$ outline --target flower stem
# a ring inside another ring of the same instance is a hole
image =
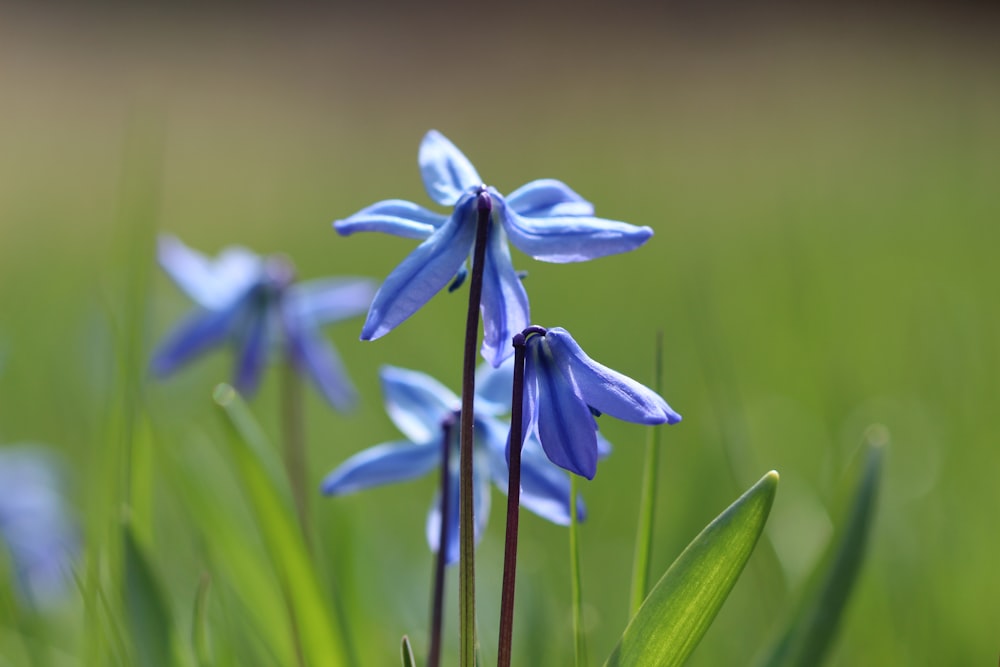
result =
[[[478,213],[476,237],[473,256],[465,336],[460,424],[460,586],[460,667],[475,667],[476,651],[475,606],[474,524],[473,479],[473,447],[475,368],[478,341],[480,310],[486,250],[492,206],[491,196],[483,189],[478,195]]]
[[[435,562],[432,599],[432,615],[430,635],[430,643],[427,660],[427,667],[438,667],[440,663],[441,639],[443,624],[443,601],[445,566],[446,565],[450,508],[449,480],[450,476],[450,455],[452,432],[455,425],[455,420],[453,415],[442,422],[442,444],[440,474],[440,524],[438,546]]]
[[[514,336],[514,372],[512,394],[509,458],[509,474],[507,504],[507,516],[498,649],[498,667],[511,667],[511,651],[519,517],[520,482],[522,439],[525,338],[524,333],[519,333]]]
[[[642,493],[640,501],[639,514],[633,570],[630,611],[631,616],[635,616],[646,596],[648,588],[649,567],[651,556],[659,464],[660,436],[661,430],[656,427],[650,427],[647,438]],[[659,332],[656,339],[654,362],[654,375],[653,389],[657,394],[661,394],[662,362],[662,332]]]
[[[283,458],[296,511],[300,526],[307,548],[311,548],[311,535],[309,527],[308,498],[307,490],[308,486],[304,422],[302,382],[291,358],[286,358],[283,364],[282,373],[281,402],[281,422],[283,441]]]
[[[578,479],[576,475],[570,473],[570,515],[571,519],[569,529],[570,561],[572,585],[572,609],[575,667],[582,667],[587,664],[586,647],[583,633],[582,612],[582,588],[579,552],[578,517],[576,509],[577,505],[577,491]]]

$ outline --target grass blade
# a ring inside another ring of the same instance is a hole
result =
[[[196,592],[194,606],[192,622],[192,633],[191,640],[198,667],[209,667],[213,664],[208,615],[208,596],[211,584],[211,577],[207,572],[202,575]]]
[[[655,426],[648,429],[642,487],[633,566],[630,609],[631,617],[636,614],[647,594],[656,505],[661,428]],[[662,394],[662,359],[663,337],[662,331],[657,334],[654,361],[654,380],[651,388],[658,394]]]
[[[237,475],[252,507],[268,552],[285,592],[289,614],[297,635],[302,663],[314,666],[348,664],[333,615],[321,593],[319,578],[298,524],[290,490],[279,460],[246,405],[233,388],[227,385],[220,385],[215,391],[215,400],[225,413],[233,432],[229,439],[231,456],[236,466]]]
[[[171,636],[172,628],[172,618],[158,581],[145,555],[136,540],[130,525],[125,525],[123,532],[124,579],[124,603],[129,622],[133,664],[142,667],[166,666],[172,664]]]
[[[778,474],[771,470],[704,529],[674,562],[653,589],[629,624],[605,667],[667,667],[682,664],[694,649],[711,624],[742,571],[762,532],[777,489]]]
[[[402,666],[405,667],[416,667],[416,663],[410,642],[407,635],[402,636],[401,650]]]
[[[821,664],[836,635],[837,629],[864,557],[871,523],[875,508],[882,464],[884,445],[888,440],[888,434],[884,427],[872,427],[865,436],[868,442],[863,472],[855,493],[847,521],[839,535],[832,540],[830,550],[817,569],[813,579],[814,583],[778,641],[758,664],[762,667],[816,666]]]

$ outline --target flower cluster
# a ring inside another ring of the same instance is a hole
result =
[[[409,480],[430,472],[440,465],[443,452],[442,438],[449,437],[448,446],[455,454],[450,456],[447,487],[449,495],[446,563],[458,561],[459,541],[457,430],[450,428],[460,406],[460,398],[431,376],[415,371],[387,366],[382,368],[380,375],[387,413],[407,440],[380,444],[354,455],[328,475],[321,486],[325,495],[342,495],[384,484]],[[511,363],[494,370],[486,364],[478,371],[475,410],[475,470],[474,475],[475,537],[479,540],[487,522],[490,508],[489,485],[493,484],[504,493],[508,491],[506,451],[510,423],[500,417],[511,410],[510,387],[513,375]],[[527,509],[556,524],[567,525],[570,519],[568,478],[546,459],[537,442],[529,440],[523,452],[521,502]],[[427,540],[434,552],[439,548],[441,497],[435,497],[426,525]],[[584,519],[584,507],[581,500],[577,507],[577,518]],[[602,438],[597,445],[605,454],[610,448]]]
[[[523,423],[522,439],[527,442],[529,434],[537,437],[549,459],[558,466],[589,479],[594,478],[599,451],[599,439],[595,416],[604,413],[625,421],[649,425],[678,423],[682,418],[659,395],[643,385],[591,359],[564,328],[557,327],[546,330],[540,327],[532,327],[515,342],[526,346],[524,412],[529,417]]]
[[[530,324],[528,297],[514,268],[507,239],[524,253],[540,261],[559,263],[578,262],[632,250],[644,244],[652,235],[652,229],[594,217],[594,206],[560,181],[550,179],[534,180],[504,197],[495,188],[485,185],[472,164],[447,138],[432,129],[424,138],[419,151],[420,172],[429,197],[441,206],[453,206],[451,215],[438,214],[409,201],[383,200],[333,224],[337,232],[347,235],[363,231],[376,231],[423,241],[386,279],[371,304],[360,338],[371,341],[386,334],[414,313],[450,282],[464,279],[464,267],[475,240],[478,194],[488,193],[492,206],[486,253],[481,307],[484,321],[483,357],[495,367],[513,354],[512,337]]]
[[[214,260],[188,247],[174,237],[162,236],[158,244],[158,260],[171,279],[199,306],[161,344],[154,354],[151,366],[156,375],[165,376],[196,356],[218,345],[229,343],[235,348],[236,360],[233,385],[243,393],[250,394],[256,389],[270,353],[278,346],[298,370],[308,376],[331,405],[340,409],[350,408],[357,396],[335,350],[320,333],[320,326],[363,314],[375,291],[374,281],[358,278],[338,278],[296,282],[292,264],[282,256],[261,257],[242,247],[228,247]]]

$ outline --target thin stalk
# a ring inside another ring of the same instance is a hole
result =
[[[654,426],[649,429],[647,437],[642,491],[640,499],[639,514],[634,560],[631,593],[630,615],[634,617],[647,594],[652,545],[659,465],[660,437],[661,429]],[[661,394],[662,362],[662,331],[657,336],[654,357],[654,374],[653,389],[657,394]]]
[[[520,482],[522,439],[525,338],[521,333],[514,336],[514,369],[510,434],[509,473],[507,504],[507,514],[502,592],[498,646],[498,667],[511,667],[511,652],[519,517]]]
[[[474,537],[473,460],[475,368],[477,351],[481,300],[486,247],[488,238],[492,201],[489,194],[484,190],[478,194],[478,218],[470,281],[470,291],[465,334],[460,424],[460,605],[460,667],[474,667],[476,656]]]
[[[441,641],[443,625],[443,600],[446,558],[447,552],[449,515],[451,510],[449,488],[451,439],[455,421],[453,417],[442,422],[442,443],[440,473],[440,513],[441,519],[433,582],[430,639],[427,661],[427,667],[438,667],[440,663]]]
[[[576,510],[578,477],[570,473],[570,501],[571,505],[569,534],[571,575],[572,583],[572,609],[575,667],[582,667],[587,664],[586,647],[583,631],[582,612],[582,593],[581,572],[579,554],[578,516]]]
[[[281,424],[283,440],[283,457],[297,516],[307,547],[311,550],[311,536],[309,524],[307,458],[305,436],[302,381],[291,358],[287,358],[282,365],[281,408]]]

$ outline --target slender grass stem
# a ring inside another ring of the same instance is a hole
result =
[[[587,664],[586,645],[584,635],[582,617],[582,585],[579,552],[579,522],[576,510],[577,502],[577,491],[578,479],[576,475],[570,474],[570,515],[571,519],[569,529],[570,559],[572,586],[572,610],[574,645],[574,667],[582,667]]]
[[[648,429],[643,476],[643,485],[640,499],[639,514],[634,560],[631,592],[630,615],[634,617],[645,598],[648,590],[649,569],[651,557],[659,465],[659,457],[661,429],[655,426]],[[662,331],[657,336],[654,357],[654,372],[653,389],[658,394],[662,394]]]
[[[445,569],[449,536],[448,531],[450,508],[449,480],[450,476],[450,455],[452,432],[455,425],[454,417],[442,422],[442,445],[440,471],[440,513],[441,519],[433,582],[430,639],[427,661],[427,667],[438,667],[440,663],[441,644],[443,624],[443,602]]]
[[[520,333],[514,336],[514,369],[510,434],[509,473],[507,504],[507,516],[498,648],[498,667],[511,667],[511,651],[518,534],[522,438],[525,337]]]
[[[481,300],[485,258],[492,206],[490,195],[484,190],[478,194],[478,213],[476,239],[473,254],[464,348],[460,425],[460,640],[460,667],[474,667],[476,658],[474,533],[473,462],[475,368],[477,351]]]
[[[287,358],[282,365],[281,408],[281,424],[283,440],[283,458],[297,516],[307,547],[311,550],[312,545],[309,516],[307,460],[302,380],[291,358]]]

